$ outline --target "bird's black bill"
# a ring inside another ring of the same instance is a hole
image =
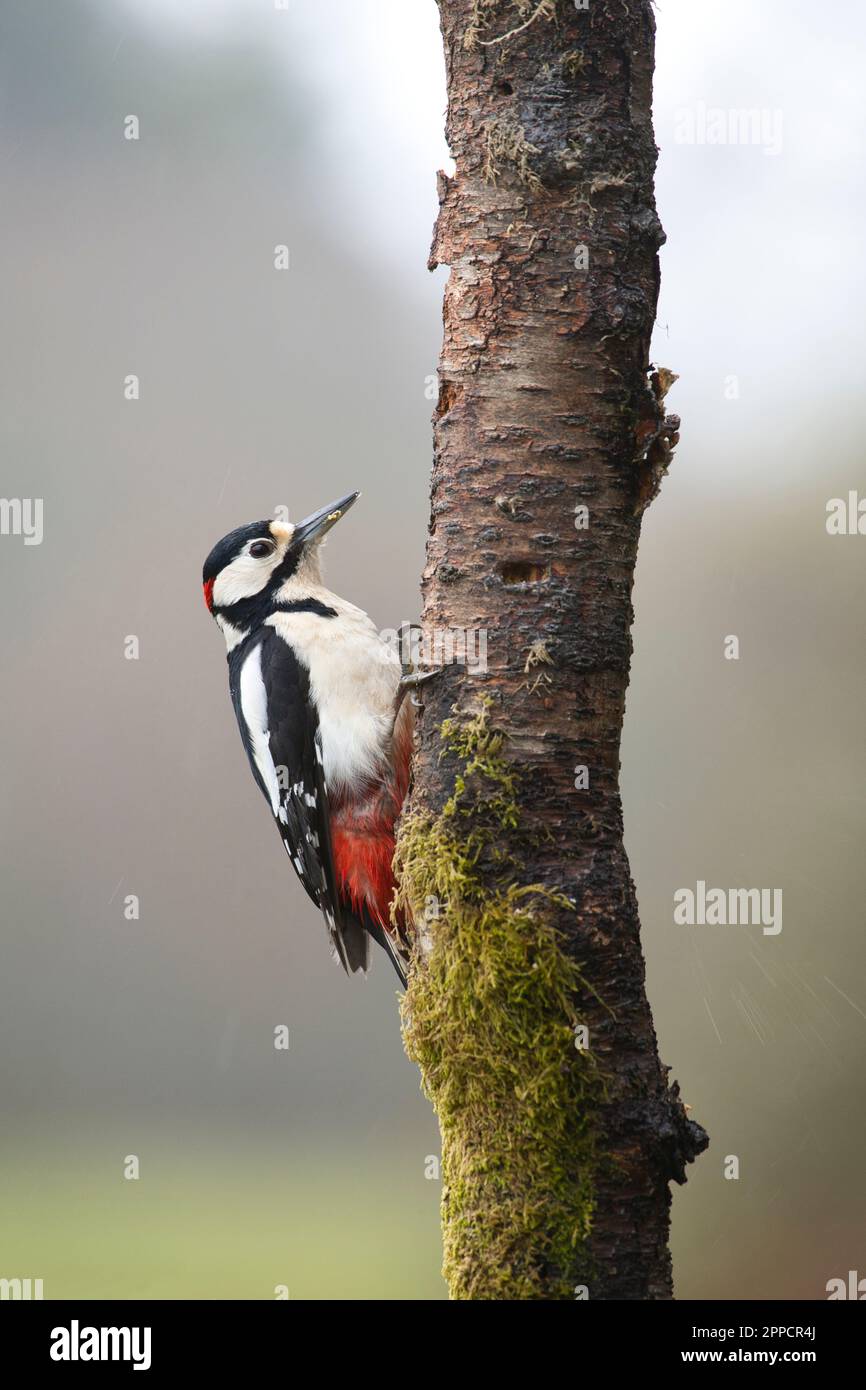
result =
[[[323,537],[351,507],[361,494],[356,491],[318,510],[298,524],[292,537],[292,545],[305,543]]]

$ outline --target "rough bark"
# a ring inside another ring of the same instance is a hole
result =
[[[442,1102],[454,1034],[440,1029],[432,1048],[414,1048],[443,1128],[446,1267],[455,1297],[568,1297],[581,1281],[591,1298],[664,1299],[673,1295],[668,1243],[670,1180],[684,1182],[685,1166],[707,1142],[701,1128],[689,1120],[660,1060],[645,988],[636,896],[624,847],[618,776],[620,738],[631,654],[632,586],[642,512],[657,490],[679,422],[663,413],[667,374],[651,375],[648,353],[659,285],[658,250],[664,239],[654,202],[655,143],[650,119],[655,22],[649,0],[590,0],[586,10],[567,0],[439,0],[448,82],[447,134],[456,177],[439,176],[440,209],[429,264],[451,266],[445,300],[422,628],[430,642],[448,629],[487,630],[488,672],[450,667],[424,690],[408,821],[426,827],[453,811],[454,782],[468,770],[485,801],[473,748],[442,737],[442,722],[473,719],[486,696],[489,725],[503,734],[500,752],[518,816],[498,815],[474,862],[491,895],[502,894],[504,863],[514,884],[545,886],[531,911],[552,925],[585,984],[573,1014],[587,1025],[601,1089],[573,1089],[574,1105],[586,1104],[595,1142],[589,1234],[572,1233],[573,1260],[551,1254],[544,1179],[532,1195],[540,1214],[504,1244],[487,1245],[484,1230],[521,1162],[465,1086],[456,1105]],[[405,1010],[411,1052],[413,1011],[428,1009],[423,972],[453,909],[446,892],[440,915],[421,936]],[[471,1195],[454,1199],[456,1149],[472,1153]],[[522,1001],[517,989],[504,1006],[519,1023]],[[427,989],[448,989],[454,965]],[[589,787],[576,788],[576,768],[587,767]],[[416,877],[413,908],[430,882]],[[466,1027],[475,1028],[475,998],[467,1008]],[[585,1181],[585,1154],[570,1181]],[[543,1133],[520,1143],[545,1145]]]

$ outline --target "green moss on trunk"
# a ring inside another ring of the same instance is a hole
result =
[[[516,773],[503,756],[503,736],[490,727],[488,704],[476,714],[442,724],[443,756],[454,762],[453,793],[437,816],[420,809],[410,812],[400,830],[395,864],[402,903],[429,936],[428,949],[417,952],[403,1006],[404,1037],[408,1054],[420,1067],[424,1089],[437,1111],[442,1135],[444,1271],[453,1298],[497,1299],[568,1298],[585,1278],[585,1243],[591,1227],[597,1154],[593,1120],[604,1087],[593,1055],[576,1047],[581,1002],[588,988],[551,918],[571,903],[542,885],[520,885],[517,855],[521,832]]]

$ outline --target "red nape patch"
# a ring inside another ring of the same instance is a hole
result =
[[[203,583],[203,590],[205,602],[209,611],[213,612],[213,596],[214,580],[211,579]]]

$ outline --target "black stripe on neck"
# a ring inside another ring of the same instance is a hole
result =
[[[275,608],[275,612],[290,613],[311,613],[326,618],[336,618],[337,611],[314,598],[305,598],[286,602],[278,603]]]
[[[242,630],[256,631],[271,613],[311,613],[324,618],[336,618],[337,612],[318,600],[310,597],[281,603],[274,600],[274,594],[267,588],[260,593],[227,606],[219,606],[214,609],[214,615],[223,617],[234,626]]]

